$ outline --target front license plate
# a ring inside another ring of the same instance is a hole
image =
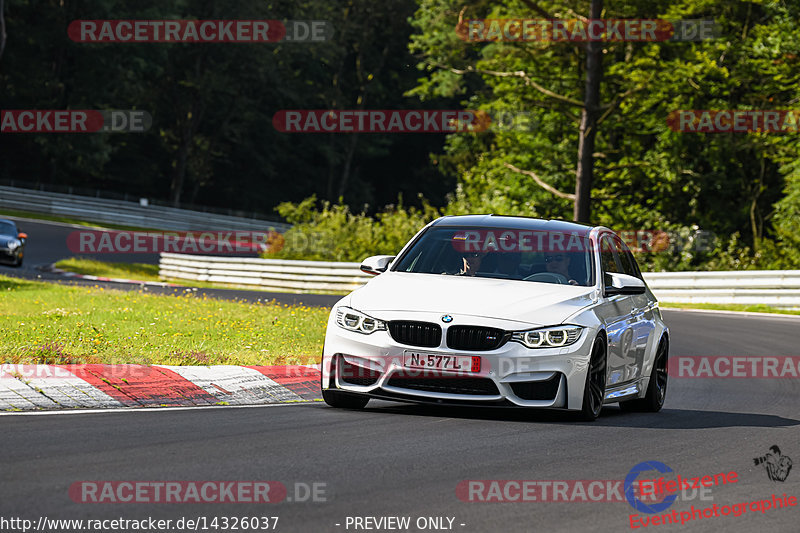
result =
[[[445,370],[464,372],[480,372],[480,356],[465,356],[447,355],[409,351],[404,351],[404,366],[410,368]]]

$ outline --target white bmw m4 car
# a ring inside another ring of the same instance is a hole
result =
[[[339,301],[331,311],[323,350],[321,386],[324,400],[333,407],[363,408],[371,398],[452,405],[497,406],[560,409],[577,412],[585,420],[597,419],[604,404],[619,403],[624,410],[660,411],[666,397],[669,336],[655,298],[644,281],[636,261],[624,242],[610,229],[560,221],[491,215],[442,217],[424,227],[396,256],[376,256],[365,259],[360,269],[377,276]]]

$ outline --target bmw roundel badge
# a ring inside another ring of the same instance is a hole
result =
[[[441,319],[444,323],[448,323],[452,322],[453,318],[451,315],[443,315],[441,318]]]

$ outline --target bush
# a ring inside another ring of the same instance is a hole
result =
[[[313,196],[298,203],[282,203],[276,209],[293,227],[270,242],[270,251],[262,256],[273,258],[327,261],[346,261],[359,262],[371,255],[395,255],[422,227],[443,213],[423,199],[421,208],[403,206],[401,197],[397,206],[389,205],[373,216],[352,212],[348,206],[341,204],[319,203]],[[650,243],[650,252],[642,251],[634,252],[643,271],[684,271],[768,269],[792,269],[800,267],[799,239],[794,232],[796,221],[787,215],[775,239],[761,238],[755,251],[743,244],[739,233],[723,236],[692,226],[673,224],[652,224],[661,227],[660,232],[669,235],[667,246],[663,249],[653,249],[655,243]],[[460,214],[452,201],[444,210],[449,214]],[[510,215],[520,214],[511,209]],[[634,243],[628,243],[635,250]]]
[[[324,201],[318,209],[316,197],[312,196],[297,204],[288,202],[280,204],[276,209],[293,227],[283,234],[283,243],[274,243],[272,250],[263,256],[270,258],[358,262],[372,255],[395,255],[425,225],[439,216],[439,211],[423,199],[421,208],[403,207],[401,197],[397,206],[389,205],[373,217],[363,213],[352,213],[347,205],[333,205]]]

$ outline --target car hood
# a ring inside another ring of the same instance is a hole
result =
[[[559,324],[578,311],[594,302],[595,287],[587,287],[523,281],[514,281],[458,276],[393,272],[386,272],[373,279],[366,285],[353,292],[343,303],[366,313],[385,311],[411,311],[484,317],[543,325]]]

